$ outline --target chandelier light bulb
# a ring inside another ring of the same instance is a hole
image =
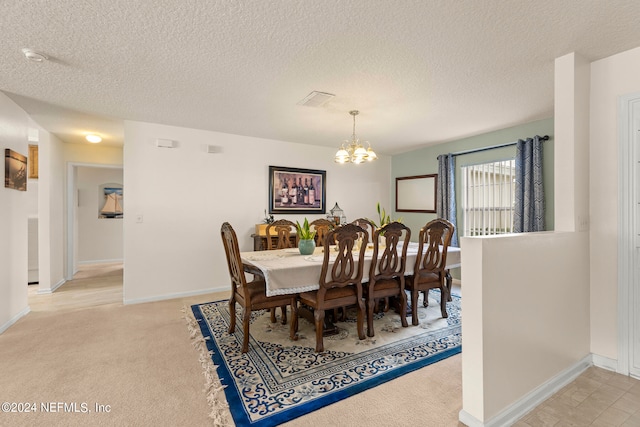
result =
[[[350,163],[359,164],[365,161],[372,161],[377,159],[377,156],[367,141],[368,147],[369,148],[365,149],[356,135],[355,130],[355,116],[359,114],[359,110],[353,110],[348,113],[353,116],[353,132],[350,140],[345,140],[336,154],[334,159],[336,163]]]
[[[377,156],[375,152],[374,152],[369,143],[369,147],[367,149],[367,159],[368,161],[372,161],[377,159]]]

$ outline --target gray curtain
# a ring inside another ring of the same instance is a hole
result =
[[[543,161],[543,151],[542,142],[539,137],[535,137],[517,141],[515,165],[516,180],[515,185],[514,232],[530,232],[541,231],[545,230],[544,217],[544,197],[542,165]]]
[[[437,156],[438,162],[437,195],[436,211],[439,218],[444,218],[453,224],[455,228],[451,242],[451,246],[458,247],[458,237],[456,219],[455,175],[455,162],[453,154],[445,154]]]

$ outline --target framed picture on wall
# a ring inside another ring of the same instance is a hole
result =
[[[102,206],[99,212],[99,218],[123,218],[123,188],[120,186],[105,185],[100,187],[103,197]]]
[[[396,212],[413,212],[436,213],[436,202],[437,174],[401,177],[396,178]]]
[[[269,166],[269,213],[312,214],[324,214],[326,209],[326,171],[274,166]]]
[[[5,149],[5,188],[15,189],[21,191],[27,191],[27,157],[10,149]]]
[[[29,152],[28,159],[28,179],[38,179],[38,145],[31,145],[31,143],[28,147]]]

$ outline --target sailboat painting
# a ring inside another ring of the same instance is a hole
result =
[[[22,191],[27,191],[27,160],[26,156],[20,154],[10,149],[5,149],[5,187]]]
[[[100,212],[100,218],[123,218],[123,188],[116,188],[104,187],[104,195],[105,201],[103,206]]]

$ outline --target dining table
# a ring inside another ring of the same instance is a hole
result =
[[[324,256],[324,247],[316,247],[312,255],[301,255],[298,248],[292,248],[264,251],[249,251],[240,253],[242,261],[245,265],[257,267],[263,274],[266,284],[266,296],[273,296],[300,293],[319,289],[319,282]],[[449,246],[447,250],[446,268],[447,272],[447,285],[450,289],[451,281],[449,270],[460,266],[460,248]],[[405,275],[412,275],[418,252],[418,242],[410,242],[407,248]],[[370,243],[365,252],[362,283],[368,282],[369,272],[373,256],[373,249]]]

